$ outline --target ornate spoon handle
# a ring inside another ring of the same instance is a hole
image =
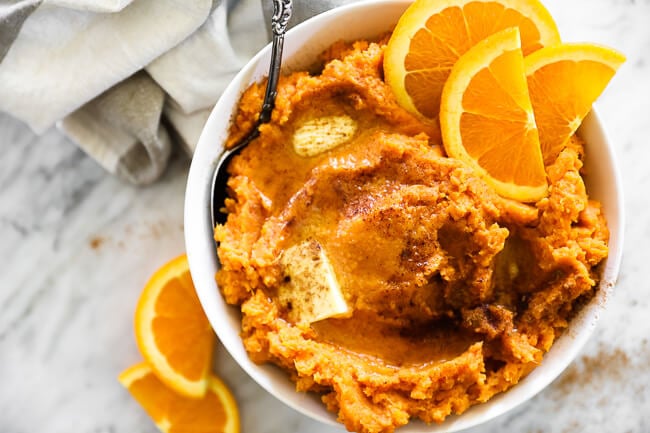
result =
[[[273,33],[271,57],[265,94],[263,104],[257,120],[250,132],[237,144],[223,153],[215,168],[212,185],[210,210],[213,227],[218,223],[224,223],[226,215],[219,211],[223,205],[226,195],[226,185],[228,177],[226,166],[230,159],[249,143],[259,136],[259,126],[270,121],[277,93],[277,86],[281,71],[281,65],[284,37],[292,11],[292,0],[273,0],[274,10],[272,17],[272,29]]]
[[[271,113],[274,107],[275,99],[277,92],[277,84],[280,76],[281,62],[284,38],[292,12],[292,0],[273,0],[274,10],[272,17],[272,24],[271,26],[273,34],[271,60],[269,69],[268,80],[262,110],[259,117],[258,124],[267,123],[270,119]]]

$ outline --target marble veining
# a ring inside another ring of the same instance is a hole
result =
[[[142,286],[158,266],[183,251],[183,198],[189,160],[178,154],[162,179],[150,187],[136,188],[108,175],[55,129],[37,137],[16,120],[0,113],[0,433],[89,433],[156,432],[154,425],[116,380],[119,371],[140,360],[133,336],[132,321],[134,307]],[[650,0],[547,0],[546,5],[557,20],[563,38],[568,41],[595,41],[614,47],[627,54],[627,61],[596,105],[616,150],[624,184],[627,220],[625,246],[620,279],[595,332],[576,360],[552,385],[525,404],[469,433],[522,432],[620,432],[645,433],[650,431],[650,326],[650,284],[645,273],[650,239],[650,179],[648,139],[650,132]],[[331,433],[341,430],[317,423],[293,411],[259,388],[220,347],[216,348],[215,369],[232,388],[240,405],[243,433]],[[235,47],[248,57],[266,42],[257,0],[241,1],[231,20]]]

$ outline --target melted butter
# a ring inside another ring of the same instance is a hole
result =
[[[352,318],[344,319],[328,319],[312,324],[312,328],[316,331],[319,339],[359,355],[375,358],[390,366],[403,367],[445,362],[456,358],[466,351],[470,345],[478,341],[477,337],[461,330],[456,326],[440,321],[430,323],[426,326],[422,326],[413,329],[397,328],[378,322],[368,315],[357,312]]]

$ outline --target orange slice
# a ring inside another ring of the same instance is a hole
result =
[[[536,201],[546,194],[547,184],[538,135],[532,108],[528,93],[518,28],[511,28],[495,34],[480,42],[460,58],[454,67],[443,89],[440,118],[443,144],[449,156],[465,161],[502,196],[524,202]]]
[[[168,386],[185,396],[194,397],[202,397],[206,392],[215,338],[213,332],[200,304],[193,285],[186,256],[183,255],[169,262],[156,271],[147,283],[138,302],[135,315],[135,327],[136,339],[141,352],[159,378]]]
[[[552,163],[564,147],[567,141],[576,131],[596,100],[600,95],[625,59],[622,54],[612,49],[592,44],[562,44],[542,49],[526,57],[524,62],[530,96],[538,127],[541,146],[545,164]]]
[[[228,388],[220,379],[213,375],[207,377],[207,391],[204,397],[197,399],[181,396],[161,382],[147,363],[143,362],[135,365],[121,373],[118,379],[122,384],[142,406],[163,433],[199,432],[204,433],[239,433],[240,427],[239,415],[236,402]]]
[[[399,104],[411,112],[435,119],[439,112],[441,92],[451,69],[459,57],[480,41],[493,34],[511,27],[520,28],[523,53],[528,54],[542,47],[560,43],[560,38],[556,25],[549,13],[538,0],[416,0],[399,19],[385,51],[384,68],[386,81],[393,91]]]

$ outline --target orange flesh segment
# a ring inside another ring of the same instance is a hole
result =
[[[156,343],[161,351],[167,355],[167,360],[172,368],[180,373],[188,379],[193,381],[200,380],[205,372],[204,360],[210,358],[213,344],[213,338],[210,326],[201,307],[189,274],[185,274],[169,281],[161,293],[155,305],[156,316],[152,324]]]
[[[562,45],[541,50],[533,56],[526,58],[527,79],[530,95],[538,125],[542,151],[545,165],[552,163],[565,146],[568,140],[576,131],[596,100],[601,94],[625,59],[622,55],[608,48],[590,44],[564,44]]]
[[[524,152],[517,156],[521,158],[505,158],[499,147],[520,148],[526,149],[538,146],[534,122],[529,117],[532,107],[526,91],[523,69],[523,58],[520,50],[511,50],[502,54],[493,61],[488,68],[482,70],[472,79],[463,97],[462,102],[465,112],[461,117],[461,131],[463,142],[468,153],[474,159],[497,180],[522,185],[537,186],[545,182],[544,170],[529,171],[530,167],[540,166],[540,161],[535,160],[537,152]],[[511,167],[513,163],[518,163],[513,170]]]
[[[519,45],[517,28],[512,28],[495,34],[475,46],[457,62],[443,91],[441,122],[444,146],[450,156],[463,160],[472,166],[503,196],[523,201],[536,201],[545,195],[547,185],[537,130],[526,83],[523,55]]]
[[[147,283],[140,297],[135,315],[135,330],[137,343],[143,356],[161,380],[181,394],[192,397],[200,397],[205,394],[215,337],[208,320],[203,311],[193,285],[186,256],[182,255],[170,261],[157,270]]]
[[[426,117],[435,117],[439,110],[442,88],[456,60],[478,42],[490,35],[510,27],[518,26],[521,33],[522,49],[525,54],[532,52],[542,47],[540,32],[534,22],[514,9],[508,8],[497,2],[484,2],[474,1],[461,6],[449,7],[430,17],[426,22],[425,27],[417,31],[411,40],[409,50],[404,60],[405,75],[404,80],[405,89],[417,110]]]
[[[188,398],[178,394],[161,382],[146,363],[140,363],[126,370],[119,376],[119,380],[148,414],[160,430],[166,433],[196,432],[213,433],[239,433],[239,415],[236,403],[232,395],[224,383],[215,376],[210,375],[208,390],[203,398]]]

